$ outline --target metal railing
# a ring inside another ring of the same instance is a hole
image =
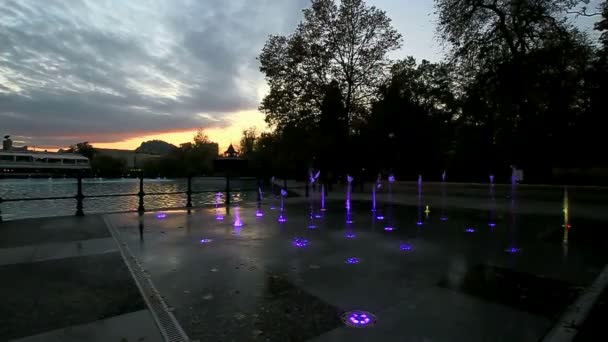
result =
[[[85,198],[100,198],[123,197],[138,197],[138,204],[137,211],[141,213],[145,212],[145,196],[176,195],[186,195],[186,208],[193,208],[192,195],[206,193],[225,193],[225,202],[226,206],[230,205],[230,192],[250,192],[257,191],[258,200],[260,200],[260,194],[258,190],[261,185],[258,178],[258,188],[252,188],[230,189],[230,183],[231,177],[225,177],[226,181],[225,189],[221,190],[200,190],[198,191],[192,190],[192,176],[187,177],[187,191],[157,192],[146,193],[144,190],[144,181],[143,174],[139,173],[139,193],[134,193],[112,194],[84,195],[83,190],[83,179],[82,175],[77,175],[77,193],[73,196],[56,196],[46,197],[24,198],[0,198],[0,224],[3,221],[1,207],[2,203],[7,202],[22,202],[52,200],[67,200],[71,199],[76,200],[76,216],[84,216],[85,214],[83,202]]]

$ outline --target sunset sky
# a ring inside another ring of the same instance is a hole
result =
[[[134,149],[144,140],[159,139],[177,144],[191,140],[197,127],[204,127],[210,138],[224,148],[230,143],[238,144],[242,129],[255,126],[260,130],[266,129],[262,114],[256,109],[267,88],[256,59],[268,35],[291,33],[301,18],[301,9],[308,6],[310,0],[106,0],[5,0],[0,3],[0,134],[11,134],[18,144],[46,147],[61,147],[87,140],[97,147]],[[404,37],[403,48],[392,56],[396,58],[412,55],[417,58],[438,61],[442,58],[440,45],[434,38],[433,0],[368,0],[370,4],[385,10]]]

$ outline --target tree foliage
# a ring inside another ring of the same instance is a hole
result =
[[[303,10],[304,19],[291,36],[271,36],[266,43],[259,58],[262,70],[271,89],[261,103],[260,110],[266,114],[266,121],[280,129],[288,125],[303,125],[318,122],[321,110],[321,104],[325,91],[331,82],[337,82],[344,98],[347,120],[356,122],[360,117],[361,109],[368,106],[375,93],[377,85],[381,82],[391,64],[386,54],[400,47],[402,37],[391,25],[391,20],[387,17],[385,12],[360,0],[342,0],[339,5],[333,0],[311,0],[311,7]]]

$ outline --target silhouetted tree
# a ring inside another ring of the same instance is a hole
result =
[[[96,153],[96,149],[88,142],[84,142],[78,143],[75,145],[70,146],[66,151],[66,152],[75,153],[79,154],[88,158],[91,160],[93,159]]]
[[[259,58],[263,72],[270,87],[269,93],[264,97],[260,108],[266,115],[266,121],[280,129],[287,125],[300,125],[318,122],[323,97],[330,82],[336,81],[343,95],[347,121],[356,120],[361,112],[361,107],[366,107],[375,93],[376,89],[391,64],[387,57],[388,53],[400,47],[401,35],[391,26],[391,22],[384,12],[373,6],[367,6],[363,0],[342,0],[338,6],[334,0],[312,0],[311,7],[303,10],[304,19],[291,36],[271,36],[266,43]]]

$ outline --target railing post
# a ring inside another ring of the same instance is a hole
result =
[[[186,206],[187,208],[191,208],[193,206],[192,203],[192,197],[191,199],[192,191],[192,176],[188,176],[187,181],[187,202]]]
[[[83,202],[84,196],[82,190],[82,173],[78,173],[77,178],[77,193],[75,197],[77,201],[76,212],[75,216],[84,216],[83,207]]]
[[[143,176],[143,172],[140,172],[139,176],[140,186],[139,192],[138,195],[139,199],[138,212],[143,213],[141,212],[145,212],[144,202],[144,198],[145,194],[144,191]]]
[[[228,171],[226,174],[226,190],[225,188],[226,195],[225,204],[226,202],[226,207],[228,208],[230,204],[230,175]]]

